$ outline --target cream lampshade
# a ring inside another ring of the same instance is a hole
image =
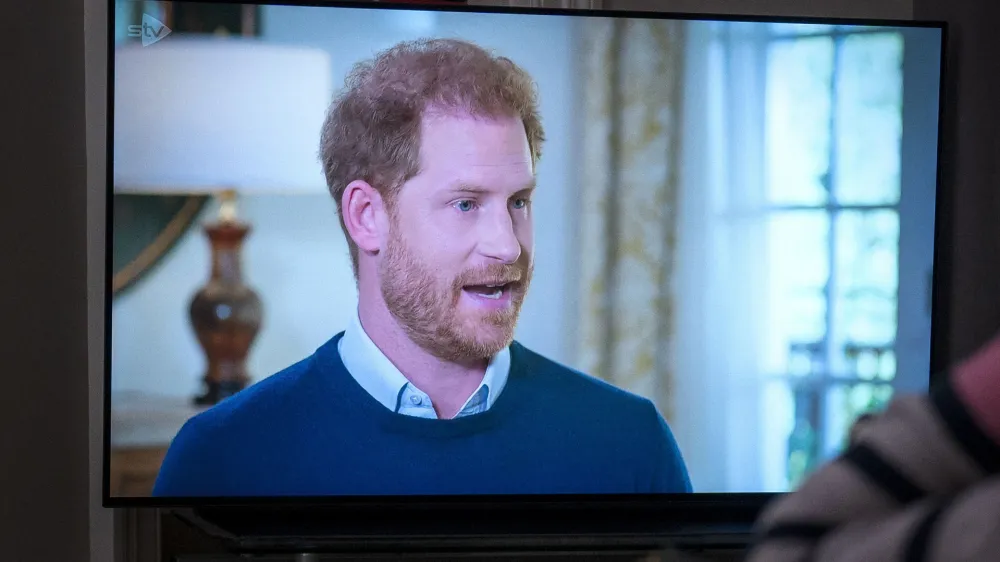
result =
[[[207,358],[206,393],[195,400],[201,404],[212,404],[242,389],[249,381],[244,361],[261,325],[263,309],[259,296],[243,282],[240,252],[251,226],[236,216],[237,195],[296,193],[327,193],[318,153],[320,132],[332,91],[331,62],[327,53],[317,49],[277,45],[251,38],[168,38],[150,46],[128,43],[116,49],[114,67],[114,124],[113,173],[115,193],[170,194],[205,194],[217,196],[221,201],[218,219],[204,227],[212,248],[211,275],[206,285],[196,293],[190,304],[191,323]]]

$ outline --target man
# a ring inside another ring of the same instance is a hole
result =
[[[350,326],[303,361],[247,389],[188,422],[173,441],[153,493],[160,496],[219,496],[596,493],[688,492],[692,488],[681,456],[667,425],[650,402],[550,361],[513,341],[514,328],[533,270],[532,192],[544,137],[533,80],[515,64],[461,40],[405,42],[355,67],[327,116],[321,139],[321,158],[350,248],[359,294],[357,316]]]

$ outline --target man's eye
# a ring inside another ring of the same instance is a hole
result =
[[[528,206],[528,199],[524,198],[520,198],[513,200],[512,204],[515,209],[522,209]]]
[[[455,207],[460,211],[464,212],[468,212],[474,209],[475,205],[471,200],[462,200],[455,203]]]

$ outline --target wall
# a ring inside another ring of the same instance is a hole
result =
[[[550,329],[554,326],[571,326],[572,272],[571,225],[575,163],[569,130],[573,110],[574,74],[570,65],[571,35],[569,20],[513,15],[502,27],[484,27],[468,16],[426,13],[426,19],[398,18],[399,13],[367,10],[338,11],[284,6],[266,8],[261,19],[264,39],[283,44],[299,44],[322,48],[331,54],[335,86],[339,87],[353,63],[400,40],[429,34],[464,37],[488,47],[494,47],[521,64],[538,80],[545,126],[551,131],[540,167],[536,207],[545,210],[544,220],[536,221],[536,274],[518,326],[517,338],[534,349],[562,362],[571,360],[570,333]],[[356,290],[351,271],[346,242],[337,219],[335,203],[326,193],[307,196],[263,196],[243,199],[241,213],[255,228],[244,250],[246,281],[258,290],[265,304],[265,322],[247,365],[257,381],[310,354],[328,338],[345,327],[356,307]],[[113,307],[113,390],[139,390],[177,396],[189,396],[197,390],[205,361],[188,322],[187,303],[208,275],[208,242],[197,228],[187,234],[160,267],[126,294],[116,298]],[[534,56],[545,50],[550,56]]]
[[[952,244],[939,259],[942,266],[941,297],[947,315],[940,322],[948,337],[941,340],[935,355],[936,368],[944,369],[950,361],[966,356],[1000,329],[1000,299],[997,294],[1000,283],[1000,163],[1000,59],[992,55],[1000,49],[1000,37],[995,33],[996,22],[1000,20],[1000,4],[993,2],[942,2],[935,0],[914,0],[914,16],[920,19],[949,21],[949,49],[946,55],[946,86],[943,93],[945,113],[941,160],[942,170],[941,200],[947,211],[941,219],[941,227],[951,236]]]
[[[3,395],[0,404],[0,559],[12,562],[56,561],[81,562],[89,558],[88,466],[87,289],[87,176],[84,100],[84,6],[82,2],[37,1],[8,5],[0,22],[0,51],[3,55],[4,84],[0,114],[4,134],[0,144],[0,163],[4,200],[0,208],[0,330],[3,334],[0,350],[4,360]]]
[[[107,103],[106,98],[108,44],[106,36],[109,3],[103,0],[84,0],[85,44],[84,42],[86,137],[86,232],[86,246],[87,330],[85,336],[88,343],[87,368],[89,415],[89,503],[90,561],[112,561],[117,552],[114,544],[115,512],[102,507],[104,452],[103,445],[104,403],[104,275],[106,160]]]

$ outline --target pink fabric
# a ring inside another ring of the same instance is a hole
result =
[[[954,385],[959,396],[982,427],[996,442],[1000,444],[1000,335],[957,367],[953,373]]]

